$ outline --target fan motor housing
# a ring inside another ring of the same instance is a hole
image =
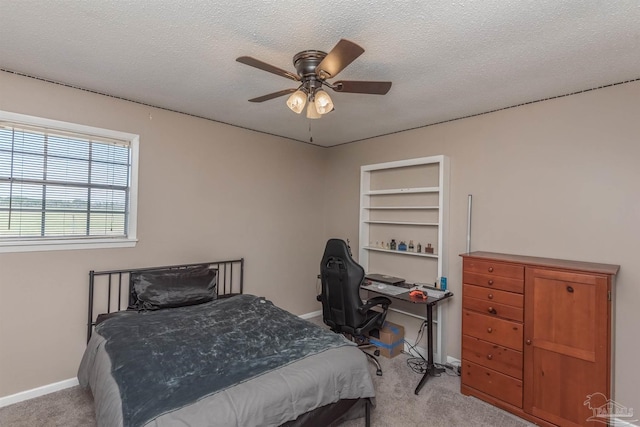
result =
[[[316,77],[316,68],[325,57],[326,57],[327,53],[316,50],[308,50],[297,53],[293,58],[293,63],[299,76],[304,79],[312,77]]]

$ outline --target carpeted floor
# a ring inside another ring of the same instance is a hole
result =
[[[6,427],[96,427],[93,405],[93,399],[91,393],[77,386],[9,406],[0,409],[0,426]]]
[[[371,425],[377,427],[446,427],[463,426],[486,427],[527,427],[533,425],[517,417],[474,398],[461,395],[459,376],[445,373],[429,379],[417,397],[413,392],[421,377],[407,366],[408,355],[402,354],[392,359],[380,358],[384,376],[376,377],[374,365],[369,363],[376,390],[376,407],[372,411]],[[0,427],[96,427],[91,393],[77,386],[68,389],[5,407],[0,409]],[[343,422],[342,427],[364,426],[364,418]],[[322,323],[317,319],[313,319],[314,323]]]
[[[384,372],[382,377],[377,377],[372,366],[371,372],[375,382],[377,407],[372,411],[372,426],[397,427],[429,426],[438,427],[468,426],[481,427],[524,427],[533,425],[523,420],[474,398],[461,395],[459,391],[459,377],[443,374],[439,377],[430,378],[418,396],[412,393],[421,376],[413,372],[406,364],[407,355],[400,355],[393,359],[379,358]],[[90,393],[77,386],[0,409],[0,427],[91,427],[96,426],[93,409],[93,400]],[[359,427],[364,425],[364,418],[345,422],[342,427]]]
[[[406,364],[408,356],[402,354],[393,359],[380,358],[383,370],[383,377],[375,377],[375,370],[371,369],[376,389],[376,400],[377,406],[372,413],[372,426],[433,427],[471,426],[478,427],[524,427],[533,425],[515,416],[472,397],[464,396],[460,393],[460,377],[443,373],[438,377],[430,377],[418,396],[413,393],[422,375],[413,372]],[[343,427],[363,426],[363,420],[350,420]]]

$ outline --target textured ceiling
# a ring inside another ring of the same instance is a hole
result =
[[[314,145],[331,146],[616,83],[640,78],[640,1],[591,0],[373,1],[325,0],[321,2],[236,0],[232,1],[156,0],[118,1],[0,0],[0,69],[7,70],[292,139],[309,142],[311,124]],[[365,53],[338,75],[338,80],[377,80],[394,82],[386,96],[330,92],[336,107],[335,112],[313,121],[291,112],[285,105],[286,96],[261,103],[248,103],[248,99],[296,86],[293,81],[235,62],[236,57],[248,55],[293,72],[292,56],[299,51],[313,49],[328,51],[343,37],[363,46]]]

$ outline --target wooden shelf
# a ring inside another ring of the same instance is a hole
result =
[[[363,207],[364,209],[373,210],[435,210],[439,209],[439,206],[396,206],[398,207],[392,206],[382,206],[378,207]]]
[[[377,224],[398,225],[419,226],[439,226],[439,223],[435,223],[413,222],[408,222],[388,221],[367,220],[362,222],[369,224]]]
[[[365,195],[372,196],[379,195],[402,194],[430,193],[436,193],[440,192],[440,187],[416,187],[414,188],[391,189],[379,190],[371,190],[363,194]]]
[[[366,246],[362,249],[381,252],[404,255],[423,257],[439,259],[437,254],[409,252],[409,251],[390,250],[376,247]]]

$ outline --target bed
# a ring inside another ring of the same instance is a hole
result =
[[[349,340],[279,308],[267,299],[243,293],[244,259],[135,269],[90,272],[87,346],[78,373],[79,383],[93,393],[98,426],[290,426],[335,426],[343,420],[365,416],[364,424],[369,425],[370,410],[375,394],[365,355]]]

